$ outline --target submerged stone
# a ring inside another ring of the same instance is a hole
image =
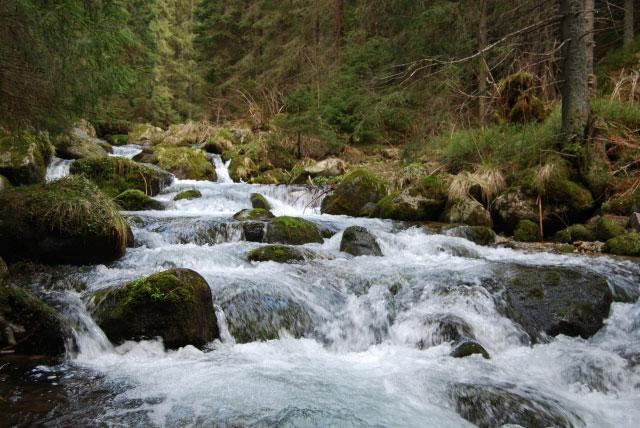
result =
[[[260,209],[271,210],[271,205],[264,196],[258,193],[253,193],[250,195],[251,205],[252,203],[252,208],[256,209]]]
[[[453,358],[464,358],[472,355],[477,354],[481,355],[484,359],[490,359],[489,353],[485,349],[484,347],[477,342],[473,340],[464,340],[456,344],[455,344],[450,354]]]
[[[351,226],[344,230],[340,246],[340,251],[348,253],[354,256],[361,256],[365,255],[370,256],[382,256],[383,254],[374,236],[365,228],[358,226]]]
[[[175,196],[173,200],[175,201],[184,200],[188,200],[197,199],[202,197],[202,193],[199,190],[195,189],[189,189],[191,190],[186,190],[179,193]]]
[[[257,248],[248,252],[248,261],[255,261],[259,262],[272,261],[279,263],[289,263],[314,259],[314,254],[310,251],[290,246],[280,245],[269,245]]]
[[[115,343],[146,338],[162,337],[166,348],[176,348],[190,345],[202,347],[219,336],[218,326],[213,307],[211,290],[205,279],[194,271],[187,269],[170,269],[120,286],[97,291],[91,298],[89,304],[92,315],[109,339]]]

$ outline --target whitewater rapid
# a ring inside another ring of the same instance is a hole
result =
[[[452,385],[461,383],[502,387],[508,385],[525,396],[559,408],[575,427],[635,427],[640,419],[640,289],[640,267],[634,262],[609,258],[521,252],[505,248],[480,247],[466,240],[432,233],[429,229],[376,219],[360,219],[319,214],[319,190],[300,186],[273,186],[232,183],[220,158],[214,158],[219,182],[179,180],[155,198],[167,204],[167,211],[125,212],[138,243],[122,259],[108,266],[100,265],[77,273],[88,289],[59,292],[69,318],[74,320],[78,349],[62,366],[39,369],[76,385],[92,378],[88,391],[102,391],[94,401],[85,397],[82,408],[72,411],[76,420],[108,425],[167,426],[248,426],[457,427],[474,426],[459,416],[449,394]],[[94,291],[172,267],[190,268],[201,274],[210,285],[223,338],[202,351],[190,346],[167,352],[159,341],[128,342],[114,348],[86,312],[83,301]],[[481,283],[505,262],[537,266],[570,266],[605,274],[613,288],[635,296],[633,303],[614,303],[604,328],[589,340],[559,336],[547,344],[523,345],[521,328],[498,312],[494,299]],[[322,243],[303,246],[319,254],[315,260],[300,264],[250,263],[245,253],[261,244],[243,241],[242,228],[231,217],[237,211],[251,206],[249,198],[253,191],[266,195],[276,215],[295,215],[309,219],[333,235]],[[238,307],[249,302],[266,311],[289,305],[308,315],[303,334],[282,329],[275,340],[238,344],[229,331]],[[462,359],[450,358],[450,343],[431,344],[428,320],[443,314],[457,316],[471,325],[475,336],[491,355],[490,361],[477,355]],[[376,236],[385,257],[354,257],[338,251],[343,229],[351,225],[363,225]],[[179,191],[196,188],[204,195],[200,199],[172,201]],[[68,421],[68,414],[61,410],[47,421],[54,425]]]

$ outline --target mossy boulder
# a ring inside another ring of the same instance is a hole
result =
[[[350,173],[342,179],[334,191],[323,200],[321,210],[323,213],[340,215],[361,216],[364,214],[363,209],[369,204],[376,204],[387,195],[387,186],[383,181],[376,177],[366,170],[362,169],[358,169]]]
[[[563,243],[573,243],[577,241],[595,241],[596,237],[592,230],[584,225],[580,224],[576,224],[568,227],[557,232],[555,236],[555,241]]]
[[[448,201],[445,210],[442,215],[442,220],[449,223],[456,223],[473,226],[479,226],[492,227],[492,221],[490,213],[486,210],[482,204],[475,200],[470,198],[466,198]]]
[[[104,142],[92,136],[82,127],[73,127],[68,134],[64,134],[57,136],[54,140],[55,151],[57,156],[64,159],[104,158],[108,155],[107,151],[100,145]]]
[[[530,197],[521,187],[512,187],[497,197],[492,206],[492,216],[497,230],[504,231],[508,233],[512,233],[520,220],[525,220],[538,221],[538,213],[535,198]]]
[[[573,222],[582,221],[590,213],[593,208],[594,202],[593,197],[590,191],[582,185],[565,177],[560,173],[552,176],[549,181],[545,190],[545,198],[548,203],[556,205],[556,211],[563,216],[566,221]]]
[[[640,257],[640,233],[636,232],[631,233],[627,233],[616,237],[606,241],[603,251],[607,253],[624,256],[629,256]]]
[[[640,212],[640,188],[633,193],[629,194],[617,194],[608,199],[602,206],[602,212],[615,215],[628,216],[635,212]]]
[[[280,337],[280,332],[285,330],[294,337],[300,338],[313,331],[313,322],[307,308],[289,297],[277,294],[269,294],[252,290],[244,290],[224,300],[219,304],[224,311],[230,333],[238,343],[272,340]]]
[[[172,173],[178,178],[183,179],[216,181],[217,177],[212,162],[209,160],[204,151],[187,147],[179,147],[160,145],[155,147],[155,160],[154,164],[158,165],[159,167]]]
[[[47,134],[43,133],[37,133],[30,131],[26,131],[19,133],[10,134],[0,130],[0,174],[4,176],[14,185],[30,184],[41,183],[45,181],[46,170],[47,166],[53,155],[54,151]]]
[[[151,165],[145,165],[120,157],[108,157],[97,159],[83,159],[73,162],[70,168],[70,173],[76,175],[82,175],[94,182],[101,190],[109,196],[114,197],[129,189],[137,189],[153,197],[171,183],[173,178],[169,173]]]
[[[441,216],[446,200],[444,195],[433,195],[433,197],[426,196],[412,188],[403,191],[390,194],[380,200],[376,205],[371,216],[381,218],[408,221],[435,221]]]
[[[340,245],[340,250],[354,256],[361,256],[365,255],[372,256],[382,256],[383,254],[375,237],[367,229],[360,226],[349,226],[343,233]]]
[[[249,182],[251,178],[256,176],[261,172],[256,164],[251,158],[244,156],[235,156],[231,161],[229,165],[229,174],[231,179],[235,182]]]
[[[209,153],[221,155],[225,152],[233,149],[233,143],[222,135],[208,137],[207,141],[201,146],[205,151]]]
[[[109,143],[115,146],[119,146],[128,144],[129,142],[129,136],[126,134],[116,134],[112,135],[107,135],[106,139]]]
[[[530,220],[525,219],[519,221],[514,231],[514,240],[522,242],[537,242],[541,240],[539,225],[534,222]]]
[[[279,263],[286,263],[299,262],[307,260],[312,260],[315,254],[307,250],[296,248],[297,247],[274,244],[260,247],[249,251],[247,257],[249,261],[261,262],[272,261]]]
[[[486,385],[460,383],[452,386],[449,394],[457,413],[463,418],[481,428],[491,428],[505,426],[519,426],[529,428],[547,427],[562,428],[573,428],[574,424],[567,418],[565,409],[558,405],[556,400],[544,397],[540,402],[517,391],[516,386],[508,385],[502,387]],[[536,397],[540,394],[531,394]]]
[[[0,192],[0,255],[8,260],[23,259],[31,259],[47,264],[86,264],[107,263],[122,257],[131,238],[129,226],[120,214],[117,206],[94,185],[83,177],[67,177],[45,185],[22,186]]]
[[[234,214],[233,219],[240,221],[268,221],[276,217],[268,210],[260,208],[255,208],[253,209],[244,209]]]
[[[489,354],[482,345],[477,342],[473,340],[464,340],[454,345],[450,355],[455,358],[464,358],[472,355],[477,354],[481,355],[484,359],[491,359]]]
[[[197,199],[202,197],[202,193],[199,190],[195,189],[190,189],[181,192],[176,195],[173,200],[175,201],[184,200],[188,200]]]
[[[159,201],[153,199],[140,190],[134,189],[124,191],[113,200],[122,209],[128,211],[158,210],[165,210],[164,205]]]
[[[134,124],[128,134],[128,139],[130,143],[135,144],[139,143],[144,144],[151,143],[155,143],[161,140],[163,136],[164,132],[161,128],[156,127],[150,124]]]
[[[597,240],[605,242],[609,240],[625,233],[625,229],[628,221],[627,217],[607,215],[604,215],[599,217],[597,221],[595,222],[594,233]]]
[[[281,216],[271,219],[267,226],[265,240],[269,243],[276,243],[294,245],[300,245],[308,243],[322,243],[323,239],[317,226],[313,223],[307,220],[301,218],[286,216]]]
[[[18,287],[3,285],[0,278],[0,350],[8,350],[23,354],[33,354],[53,356],[62,355],[65,351],[65,344],[70,333],[59,315],[52,307],[30,292]]]
[[[250,196],[250,200],[253,208],[256,209],[260,209],[271,210],[271,205],[264,196],[258,193],[252,193]]]
[[[96,127],[95,127],[97,135],[102,138],[106,138],[112,135],[127,135],[134,128],[130,121],[113,119],[111,120],[101,120],[96,122]]]
[[[275,185],[280,184],[289,184],[290,180],[290,175],[284,170],[280,168],[274,168],[265,171],[257,175],[250,178],[249,182],[253,184],[271,184]]]
[[[533,342],[545,341],[547,336],[555,336],[561,334],[586,338],[593,336],[603,325],[604,321],[608,316],[613,297],[606,278],[598,274],[582,269],[559,267],[527,266],[512,265],[504,267],[498,267],[494,274],[501,287],[497,294],[500,295],[500,309],[510,318],[521,325]]]
[[[446,230],[446,235],[463,238],[473,242],[479,245],[491,245],[496,243],[496,233],[491,228],[484,226],[459,226]]]
[[[347,166],[343,160],[336,158],[330,158],[317,162],[313,165],[305,166],[300,174],[292,180],[294,184],[304,184],[308,182],[308,180],[318,177],[336,177],[344,174]]]
[[[111,341],[115,343],[120,343],[126,340],[161,337],[167,348],[176,348],[190,345],[201,347],[219,337],[219,330],[213,306],[211,290],[205,279],[197,273],[188,269],[170,269],[128,283],[121,286],[100,290],[91,297],[89,307],[93,317]]]

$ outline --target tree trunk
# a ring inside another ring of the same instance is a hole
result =
[[[338,64],[340,63],[341,49],[341,36],[342,32],[343,10],[343,0],[335,0],[335,28],[334,32],[335,40],[335,57]]]
[[[594,35],[595,25],[595,0],[585,0],[585,29],[586,33],[587,55],[587,69],[589,74],[593,74],[594,70],[594,55],[595,39]]]
[[[487,91],[487,69],[484,57],[484,55],[482,55],[479,61],[478,70],[478,89],[479,93],[478,104],[478,111],[480,124],[484,126],[485,122],[486,108],[486,104],[485,99]],[[486,4],[486,0],[482,0],[480,6],[480,17],[478,39],[479,50],[484,49],[487,45],[487,27]]]
[[[634,0],[625,0],[624,31],[623,40],[625,46],[629,44],[633,41],[634,35]]]
[[[561,0],[561,12],[563,13],[562,34],[565,45],[562,90],[562,135],[566,146],[583,143],[584,141],[590,115],[588,76],[588,51],[585,33],[585,0]]]

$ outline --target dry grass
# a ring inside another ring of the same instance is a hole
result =
[[[473,173],[465,172],[460,173],[453,177],[448,190],[448,196],[450,200],[460,200],[472,198],[470,191],[472,187],[478,186],[480,190],[482,199],[488,207],[496,197],[506,189],[507,185],[505,177],[498,168],[491,167],[479,166]]]

